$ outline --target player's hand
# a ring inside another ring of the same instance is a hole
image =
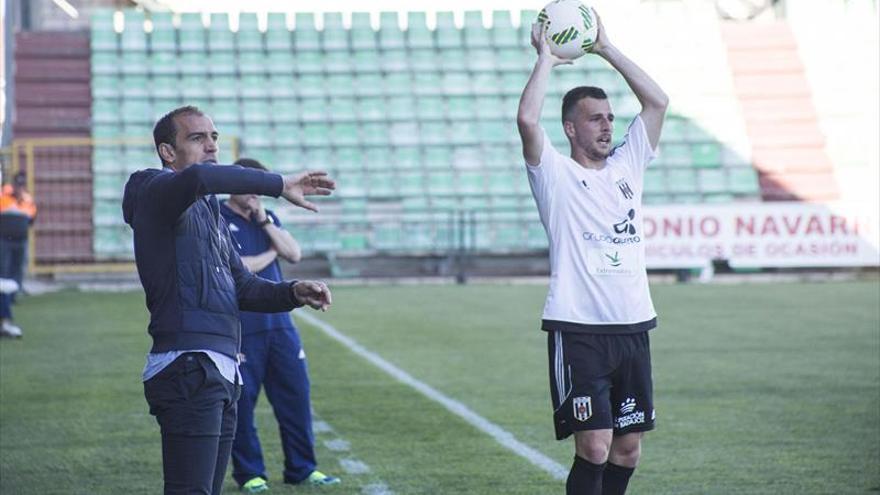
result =
[[[536,22],[532,24],[531,39],[531,44],[536,49],[539,59],[546,59],[551,61],[553,67],[560,65],[564,65],[573,64],[572,60],[559,57],[552,53],[547,42],[547,27],[546,23]]]
[[[325,196],[330,195],[336,186],[334,181],[323,171],[308,171],[295,175],[283,176],[284,184],[281,196],[291,203],[306,209],[316,212],[318,211],[317,206],[305,199],[305,196],[316,195]]]
[[[268,218],[264,207],[259,199],[259,196],[253,195],[246,199],[246,204],[248,208],[248,212],[253,221],[260,223],[264,222]]]
[[[601,55],[607,47],[611,44],[609,40],[603,24],[601,19],[598,13],[594,8],[593,12],[595,16],[598,27],[597,34],[597,38],[591,50],[592,53]]]
[[[330,290],[324,282],[304,280],[306,281],[299,281],[292,286],[293,293],[296,300],[317,310],[326,311],[332,303],[332,298]]]

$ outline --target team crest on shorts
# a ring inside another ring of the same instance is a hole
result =
[[[588,420],[592,415],[591,396],[575,397],[573,400],[574,417],[581,422]]]

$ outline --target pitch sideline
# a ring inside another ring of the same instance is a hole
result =
[[[398,381],[411,387],[432,401],[436,402],[474,427],[490,436],[498,443],[557,479],[562,480],[568,476],[568,469],[542,453],[516,439],[514,435],[481,416],[462,403],[449,397],[406,372],[360,344],[331,325],[309,313],[302,311],[294,314],[323,332]]]

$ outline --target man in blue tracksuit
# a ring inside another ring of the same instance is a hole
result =
[[[254,411],[261,386],[265,385],[266,396],[272,405],[279,427],[284,458],[284,482],[289,483],[308,483],[314,485],[327,485],[339,483],[339,478],[326,475],[316,470],[306,358],[298,333],[288,313],[264,313],[242,312],[242,392],[238,407],[238,424],[232,452],[233,476],[244,492],[259,493],[268,490],[266,470],[254,418]],[[228,223],[237,250],[246,268],[267,280],[280,281],[282,277],[278,257],[294,264],[302,258],[299,245],[288,232],[282,229],[280,221],[272,212],[265,209],[255,194],[236,194],[220,204],[220,212]],[[248,168],[267,171],[260,162],[250,159],[240,159],[234,163]]]
[[[135,258],[150,315],[148,331],[153,341],[143,373],[144,395],[162,431],[164,494],[220,494],[234,434],[241,379],[237,365],[241,339],[239,311],[278,312],[305,305],[324,310],[331,304],[331,292],[321,281],[269,281],[253,275],[241,264],[214,193],[278,195],[299,206],[316,211],[305,195],[328,195],[336,185],[322,172],[307,172],[291,177],[233,166],[216,166],[218,132],[209,117],[195,107],[180,107],[162,117],[154,128],[154,142],[164,168],[142,170],[132,174],[124,189],[123,218],[133,228]]]

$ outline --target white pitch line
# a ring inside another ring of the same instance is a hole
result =
[[[350,443],[342,438],[337,438],[330,440],[324,441],[324,445],[330,450],[338,452],[344,452],[350,450]]]
[[[368,465],[357,459],[340,459],[339,463],[341,467],[346,473],[351,474],[360,474],[369,473],[370,469]]]
[[[516,439],[514,435],[481,416],[462,403],[449,397],[425,383],[417,379],[380,356],[361,345],[326,322],[304,311],[297,311],[294,316],[300,317],[322,331],[330,337],[346,346],[349,350],[362,357],[397,380],[413,388],[431,400],[435,401],[479,430],[489,435],[504,447],[548,473],[555,478],[561,480],[568,476],[568,469],[542,453]]]

